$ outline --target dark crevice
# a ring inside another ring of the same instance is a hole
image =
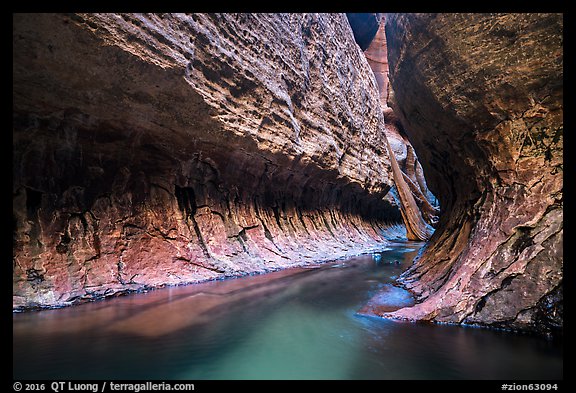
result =
[[[192,187],[180,187],[175,184],[175,194],[180,211],[183,213],[184,219],[190,229],[190,223],[197,238],[205,256],[210,259],[212,258],[197,222],[196,223],[195,217],[198,207],[196,202],[196,198],[194,190]]]
[[[236,238],[236,239],[241,246],[245,254],[251,255],[247,247],[246,242],[245,236],[245,232],[243,229]]]
[[[512,282],[516,276],[516,274],[513,274],[503,279],[501,283],[501,289],[505,289],[506,287],[510,286]]]
[[[175,184],[175,194],[178,204],[179,209],[183,212],[185,218],[195,215],[197,209],[195,193],[193,188],[189,187],[180,187]]]
[[[56,251],[61,254],[65,254],[68,250],[68,246],[71,241],[71,238],[67,229],[61,236],[61,239],[59,243],[56,247]]]
[[[331,221],[334,228],[338,228],[337,221],[333,210],[331,208],[329,211],[330,217],[330,221]]]
[[[209,267],[199,263],[194,262],[190,259],[182,256],[179,256],[174,258],[176,260],[181,260],[186,262],[192,265],[200,267],[207,270],[219,273],[224,273],[226,272],[222,270],[214,267]]]
[[[513,254],[518,255],[521,251],[530,246],[534,244],[533,235],[532,237],[531,232],[532,228],[528,227],[517,227],[516,229],[517,233],[517,237],[515,241],[511,246],[511,250]]]
[[[25,188],[26,194],[26,207],[28,218],[32,219],[36,218],[38,211],[41,207],[42,199],[42,192],[36,191],[27,187]]]
[[[320,215],[324,223],[326,228],[332,236],[332,237],[337,238],[337,237],[332,230],[329,224],[324,215],[324,212],[322,211],[321,210]]]
[[[277,205],[273,206],[271,208],[273,212],[275,219],[280,230],[284,229],[283,228],[280,222],[280,218],[279,209]]]
[[[41,282],[45,281],[45,279],[44,275],[41,271],[34,268],[30,268],[26,270],[26,272],[27,280],[32,283],[35,284],[41,283]]]
[[[297,208],[296,210],[297,216],[301,223],[305,231],[309,236],[310,234],[310,232],[309,232],[307,227],[303,219],[303,217],[302,212],[300,208]]]
[[[257,205],[256,199],[253,200],[254,204],[256,217],[260,222],[262,225],[264,232],[266,238],[275,246],[278,251],[283,252],[283,250],[276,244],[272,235],[261,216],[260,216],[258,204]]]

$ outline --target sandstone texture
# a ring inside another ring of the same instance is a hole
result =
[[[411,240],[428,240],[433,232],[433,227],[437,222],[439,212],[436,199],[427,186],[423,171],[413,147],[408,139],[401,123],[392,108],[388,106],[388,101],[393,101],[393,93],[390,89],[388,71],[389,73],[385,27],[385,14],[347,14],[357,42],[361,47],[365,47],[364,54],[374,74],[378,85],[380,101],[385,118],[385,130],[387,151],[389,156],[395,158],[391,162],[395,187],[393,193],[401,209],[402,217],[406,228],[407,238]],[[365,43],[367,32],[373,32],[375,20],[377,21],[377,28],[370,43]]]
[[[383,107],[387,107],[388,96],[389,92],[388,62],[385,29],[385,14],[375,14],[378,18],[378,28],[371,42],[364,50],[364,54],[374,74],[378,85],[380,101]],[[351,24],[355,35],[359,34],[359,28],[354,29],[354,25]],[[366,24],[370,24],[372,17],[366,17]]]
[[[442,212],[440,222],[426,250],[410,269],[402,275],[401,282],[417,295],[417,304],[385,315],[402,319],[475,324],[548,333],[561,332],[563,323],[562,298],[563,261],[562,245],[563,237],[563,17],[557,14],[386,14],[386,29],[390,82],[394,91],[393,108],[418,155],[430,188],[440,201]]]
[[[133,290],[261,272],[364,252],[384,246],[386,224],[401,220],[399,209],[389,192],[393,184],[377,84],[343,14],[13,14],[13,308],[61,306]]]

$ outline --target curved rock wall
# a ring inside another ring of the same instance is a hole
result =
[[[13,307],[59,306],[125,291],[264,271],[357,253],[384,245],[383,226],[401,217],[388,192],[392,184],[376,83],[343,14],[13,14],[13,234]]]
[[[392,317],[459,323],[469,323],[543,332],[557,331],[562,328],[563,153],[563,65],[562,14],[387,14],[386,28],[391,82],[395,95],[395,111],[402,123],[427,175],[428,185],[441,202],[442,213],[439,225],[425,253],[402,277],[402,282],[419,296],[419,304],[391,313]]]

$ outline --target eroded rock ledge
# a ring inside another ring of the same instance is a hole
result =
[[[259,272],[352,254],[385,245],[382,229],[386,223],[400,221],[400,212],[388,192],[392,184],[377,87],[368,64],[356,44],[344,15],[280,14],[171,15],[97,14],[15,14],[13,28],[13,153],[13,307],[59,306],[129,290]]]
[[[395,91],[394,113],[399,117],[427,175],[429,187],[440,200],[442,208],[441,220],[429,246],[421,257],[402,277],[402,282],[418,295],[418,304],[387,315],[398,318],[456,323],[468,323],[548,333],[561,331],[563,322],[562,310],[563,170],[563,79],[562,14],[387,14],[386,21],[390,81]]]

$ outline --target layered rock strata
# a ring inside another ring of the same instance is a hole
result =
[[[563,18],[557,14],[387,14],[386,21],[390,81],[395,94],[394,112],[399,118],[426,172],[429,187],[441,202],[442,213],[438,227],[425,252],[401,278],[401,282],[418,296],[417,304],[386,315],[397,318],[454,323],[476,324],[548,333],[561,331],[563,323],[562,283],[563,279],[563,158]]]
[[[386,148],[377,86],[362,52],[356,45],[345,16],[338,14],[155,14],[13,14],[13,307],[18,308],[65,305],[131,290],[260,272],[368,251],[385,245],[384,224],[400,221],[400,213],[391,196],[392,176]]]

